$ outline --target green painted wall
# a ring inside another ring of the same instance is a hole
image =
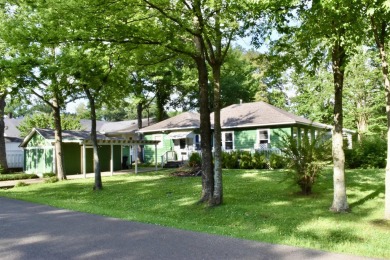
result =
[[[53,149],[51,148],[33,148],[29,149],[25,149],[25,172],[28,173],[34,173],[38,175],[42,176],[43,173],[49,173],[54,171],[53,156]]]
[[[63,146],[63,156],[64,170],[66,174],[80,174],[82,173],[81,164],[81,152],[82,148],[83,147],[78,144],[68,143],[64,143]]]
[[[235,130],[234,133],[234,147],[236,150],[249,149],[253,149],[257,138],[257,130],[255,129],[251,130]]]
[[[161,135],[162,137],[162,144],[157,145],[157,163],[161,163],[161,157],[165,152],[173,150],[174,144],[173,145],[173,140],[168,138],[166,134],[146,134],[144,137],[145,140],[155,140],[153,135]],[[145,145],[144,148],[144,156],[145,162],[150,163],[155,163],[155,145]]]

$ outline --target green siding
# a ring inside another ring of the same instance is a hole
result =
[[[173,150],[174,144],[173,145],[173,140],[168,138],[166,134],[146,134],[144,137],[145,140],[154,140],[154,135],[161,135],[162,137],[162,146],[161,144],[157,145],[157,163],[161,163],[161,156],[166,153],[165,152]],[[155,145],[145,145],[144,148],[144,156],[145,162],[150,163],[155,163]]]
[[[34,173],[38,175],[42,176],[43,173],[46,173],[53,172],[54,168],[53,165],[53,149],[51,148],[33,148],[25,150],[25,172],[28,173]]]
[[[291,131],[291,127],[285,127],[287,128],[282,128],[270,129],[270,135],[271,147],[276,148],[280,147],[280,140],[282,135],[287,134],[291,134],[292,130]]]
[[[253,149],[257,138],[257,130],[253,130],[235,130],[234,133],[234,149],[237,150],[242,150]]]
[[[82,147],[78,144],[68,143],[63,143],[63,154],[64,170],[66,174],[78,174],[82,173],[81,164],[81,151]]]

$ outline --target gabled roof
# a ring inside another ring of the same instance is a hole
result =
[[[315,123],[307,119],[293,114],[264,102],[254,102],[250,103],[234,104],[222,109],[221,110],[221,128],[232,128],[255,127],[283,125],[291,125],[295,124],[306,125],[311,125],[319,127],[323,127],[323,125]],[[212,125],[214,125],[213,122],[214,115],[211,114]]]
[[[138,131],[142,133],[153,132],[169,131],[178,130],[182,130],[199,129],[200,127],[200,117],[199,113],[188,111],[190,112],[185,112],[176,116],[154,124],[150,126],[141,129]]]
[[[73,143],[80,143],[91,144],[92,139],[91,138],[91,131],[80,131],[62,130],[62,139],[64,143],[68,142]],[[133,144],[157,144],[159,141],[137,140],[133,140],[129,139],[129,140],[123,138],[117,137],[108,137],[101,133],[97,132],[97,137],[98,143],[110,143]],[[41,135],[42,137],[50,142],[54,142],[55,136],[55,131],[51,129],[38,129],[34,128],[25,138],[19,147],[26,147],[28,143],[35,134]]]
[[[20,138],[20,132],[17,128],[17,127],[19,124],[23,119],[24,118],[4,118],[5,128],[4,136],[7,137],[13,137]]]

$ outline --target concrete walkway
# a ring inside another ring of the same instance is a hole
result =
[[[15,200],[8,199],[0,197],[0,259],[4,260],[35,259],[54,259],[58,260],[79,259],[157,259],[161,260],[190,259],[284,259],[293,260],[316,259],[346,259],[350,260],[369,259],[365,258],[286,246],[269,244],[186,231],[126,221],[89,214],[76,212]]]
[[[0,181],[0,188],[11,188],[15,186],[18,182],[22,182],[28,184],[42,183],[46,180],[42,178],[38,178],[36,179],[12,180],[8,181]],[[110,173],[112,172],[103,172],[101,173],[102,177],[106,177],[119,175],[130,174],[135,174],[135,170],[133,169],[126,169],[128,170],[117,171],[112,174]],[[155,171],[155,168],[147,167],[141,167],[143,168],[138,167],[138,174],[147,172],[151,172]],[[78,174],[74,175],[67,175],[67,179],[69,180],[76,179],[80,179],[84,178],[84,174]],[[94,173],[87,173],[85,178],[94,178]],[[161,170],[161,168],[158,169]]]

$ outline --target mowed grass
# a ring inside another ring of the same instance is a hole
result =
[[[351,208],[351,213],[335,214],[328,210],[333,199],[332,172],[329,168],[322,176],[314,188],[314,194],[307,197],[298,194],[299,189],[287,181],[283,181],[286,175],[285,171],[223,170],[224,198],[224,205],[211,208],[197,203],[201,193],[201,177],[174,177],[167,171],[109,177],[103,178],[104,190],[96,192],[92,190],[93,179],[73,180],[49,184],[36,184],[25,187],[19,187],[8,190],[0,190],[0,196],[14,198],[85,212],[184,229],[266,242],[296,246],[370,257],[390,258],[390,222],[383,220],[384,210],[384,170],[355,170],[346,172],[348,198]]]

